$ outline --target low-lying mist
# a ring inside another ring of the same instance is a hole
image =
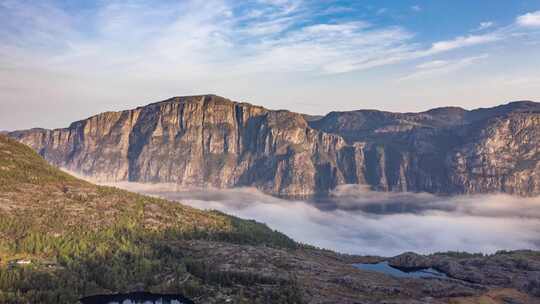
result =
[[[407,251],[426,253],[442,251],[461,251],[490,253],[504,249],[540,249],[540,198],[524,198],[500,194],[445,197],[440,197],[424,193],[388,193],[371,191],[364,187],[356,185],[347,185],[337,188],[329,198],[314,200],[291,200],[272,197],[252,188],[241,188],[222,190],[180,189],[173,185],[161,184],[118,183],[114,186],[137,192],[175,200],[200,209],[215,209],[234,215],[263,222],[301,242],[346,253],[392,256]]]

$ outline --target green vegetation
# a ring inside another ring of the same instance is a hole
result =
[[[113,292],[125,292],[136,289],[152,291],[181,292],[190,297],[200,296],[201,291],[210,292],[224,286],[245,286],[233,290],[243,293],[242,288],[258,284],[275,286],[262,294],[237,295],[237,299],[247,299],[253,302],[262,301],[270,295],[273,303],[301,303],[301,298],[293,278],[275,279],[238,272],[214,271],[204,263],[195,261],[190,257],[189,244],[192,240],[266,246],[295,250],[298,245],[288,237],[257,222],[243,220],[215,211],[202,211],[164,200],[140,195],[109,187],[96,186],[73,177],[49,165],[29,148],[0,135],[0,303],[73,303],[85,295]],[[32,261],[30,264],[16,264],[21,259]]]
[[[246,286],[251,286],[259,284],[276,286],[277,287],[267,293],[251,298],[249,303],[304,303],[295,278],[276,278],[262,275],[257,273],[234,271],[214,271],[211,266],[204,262],[193,260],[187,260],[185,264],[188,272],[193,275],[201,279],[204,283],[211,284],[216,284],[225,287],[229,287],[237,285]],[[238,298],[239,302],[246,299],[244,295],[240,294]]]
[[[438,252],[431,254],[434,255],[442,255],[447,256],[458,259],[464,259],[480,257],[484,257],[484,254],[480,253],[471,253],[460,251],[449,251],[445,252]]]

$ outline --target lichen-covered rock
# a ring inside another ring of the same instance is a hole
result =
[[[402,269],[420,269],[427,268],[431,267],[429,259],[424,256],[411,252],[408,252],[401,254],[392,258],[387,261],[390,266]]]
[[[419,113],[395,113],[376,111],[333,112],[323,117],[311,117],[287,111],[274,111],[245,103],[239,103],[214,95],[177,97],[131,110],[116,112],[106,112],[72,124],[68,128],[51,130],[39,129],[11,132],[10,136],[32,147],[53,164],[101,181],[165,182],[188,186],[227,188],[237,186],[253,186],[272,194],[295,196],[304,196],[327,193],[340,184],[367,184],[377,191],[421,191],[446,194],[467,193],[505,192],[522,195],[540,195],[540,105],[532,102],[517,102],[499,107],[469,111],[458,108],[441,108]]]

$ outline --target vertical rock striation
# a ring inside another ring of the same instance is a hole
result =
[[[51,130],[38,129],[10,132],[10,136],[32,147],[54,165],[104,181],[166,182],[186,186],[225,188],[239,186],[254,186],[270,194],[296,196],[326,194],[340,184],[367,184],[380,191],[423,191],[448,194],[461,193],[505,192],[523,195],[540,194],[539,170],[540,158],[540,105],[532,102],[518,102],[494,108],[469,111],[458,108],[441,108],[419,113],[394,113],[369,110],[345,112],[333,112],[323,117],[311,117],[287,111],[274,111],[245,103],[239,103],[214,95],[177,97],[131,110],[103,113],[71,124],[68,128]]]

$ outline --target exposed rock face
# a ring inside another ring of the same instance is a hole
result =
[[[517,102],[493,108],[469,111],[459,108],[441,108],[419,113],[393,113],[369,110],[346,112],[333,112],[323,117],[312,117],[287,111],[274,111],[245,103],[237,103],[215,95],[177,97],[133,110],[103,113],[74,123],[68,128],[51,130],[39,129],[11,132],[10,136],[32,147],[53,164],[104,181],[168,182],[186,186],[209,186],[221,188],[239,186],[254,186],[270,194],[301,196],[326,193],[341,184],[367,184],[378,190],[389,191],[423,191],[448,194],[463,193],[505,192],[523,195],[540,194],[540,104],[529,102]]]
[[[510,287],[515,288],[533,296],[540,297],[540,255],[536,252],[528,250],[520,250],[522,251],[502,252],[487,256],[480,256],[471,254],[461,253],[462,257],[457,257],[447,253],[440,253],[428,256],[424,256],[411,253],[405,253],[396,257],[389,259],[389,264],[398,268],[435,268],[445,273],[452,278],[476,284],[488,286]]]
[[[408,252],[401,254],[392,258],[388,260],[388,264],[393,267],[405,269],[416,269],[429,268],[430,266],[429,260],[425,257],[421,255],[411,252]]]
[[[426,256],[408,253],[389,259],[399,268],[414,268],[433,267],[447,274],[449,278],[400,278],[374,271],[355,269],[351,264],[356,263],[377,262],[385,259],[380,257],[347,256],[319,250],[302,250],[290,251],[261,247],[232,245],[224,243],[213,243],[209,245],[199,241],[194,241],[185,246],[193,258],[206,261],[213,269],[223,271],[236,271],[261,274],[266,276],[287,278],[292,273],[296,277],[306,303],[381,304],[444,304],[477,304],[540,303],[539,253],[534,251],[516,251],[483,256],[462,253],[460,258],[451,253],[442,253]]]

